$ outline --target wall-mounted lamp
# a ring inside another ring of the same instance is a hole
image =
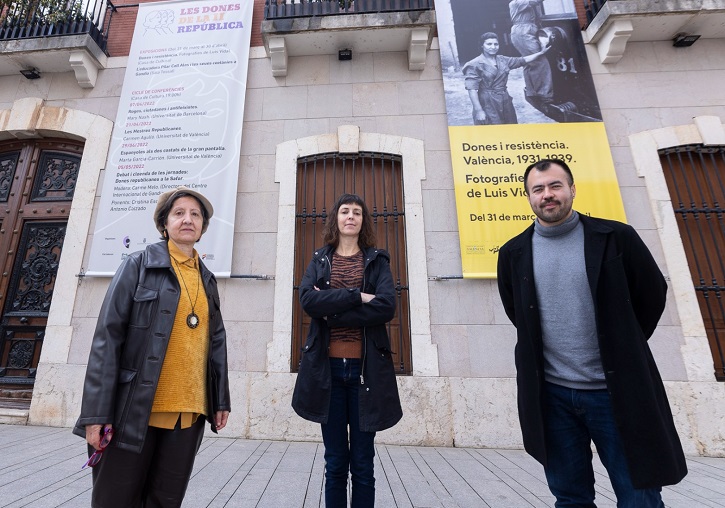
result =
[[[692,35],[684,33],[679,33],[674,37],[673,42],[673,47],[688,47],[693,45],[700,37],[700,35]]]
[[[21,74],[28,79],[37,79],[41,77],[39,72],[38,70],[34,68],[29,68],[31,69],[26,69],[20,70]]]
[[[339,50],[338,57],[340,61],[352,60],[352,50],[348,49],[341,49],[343,50]]]

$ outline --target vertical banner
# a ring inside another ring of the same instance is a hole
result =
[[[160,236],[154,225],[153,215],[158,195],[183,184],[204,194],[214,206],[214,214],[208,230],[196,247],[205,264],[218,276],[230,276],[232,245],[251,28],[253,0],[210,1],[198,0],[140,4],[111,143],[93,237],[87,275],[110,276],[128,254],[159,240]]]
[[[465,278],[495,278],[498,250],[504,243],[530,225],[535,218],[528,203],[522,174],[528,165],[545,158],[563,159],[571,167],[577,188],[576,209],[581,213],[625,221],[623,204],[574,6],[571,0],[437,0],[436,9],[454,179],[463,273]]]

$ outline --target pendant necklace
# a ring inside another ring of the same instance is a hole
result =
[[[187,316],[186,321],[187,326],[192,329],[196,328],[199,324],[200,321],[198,315],[195,314],[195,306],[198,300],[198,296],[200,283],[200,274],[198,268],[197,271],[198,281],[196,290],[196,294],[194,302],[192,304],[190,295],[179,265],[176,259],[172,258],[177,267],[178,272],[183,284],[190,302],[191,306],[191,313]]]

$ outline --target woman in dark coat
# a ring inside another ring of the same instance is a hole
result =
[[[292,401],[293,408],[303,418],[321,424],[326,464],[325,500],[327,508],[343,508],[347,506],[347,490],[348,474],[352,476],[352,508],[373,507],[375,498],[373,466],[375,433],[393,426],[400,420],[402,414],[386,325],[395,315],[395,290],[389,266],[389,253],[373,247],[375,239],[371,217],[365,204],[359,196],[344,193],[330,211],[324,232],[325,246],[315,252],[300,285],[300,299],[303,309],[312,318],[301,361]]]
[[[160,195],[154,216],[155,224],[165,240],[130,255],[119,268],[111,283],[101,308],[91,348],[84,387],[81,414],[73,431],[88,441],[89,460],[85,465],[93,467],[92,507],[96,508],[177,507],[181,505],[203,435],[204,421],[209,421],[214,432],[225,427],[230,409],[225,331],[221,316],[216,279],[199,258],[194,246],[208,226],[214,208],[203,195],[184,186]]]

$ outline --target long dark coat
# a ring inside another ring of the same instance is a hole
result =
[[[389,255],[385,250],[370,248],[363,250],[365,265],[362,288],[330,289],[330,275],[333,247],[327,246],[317,250],[308,266],[300,286],[300,301],[303,309],[312,318],[307,338],[302,351],[302,357],[292,399],[292,407],[300,417],[318,423],[327,423],[329,412],[331,388],[331,375],[328,352],[330,337],[330,327],[363,327],[363,352],[362,365],[363,383],[359,390],[360,429],[365,432],[377,432],[392,427],[403,417],[386,325],[395,315],[395,289],[389,265]],[[370,303],[362,304],[360,292],[376,295]]]
[[[91,347],[84,385],[81,413],[73,430],[75,434],[85,438],[85,425],[113,423],[114,430],[113,443],[120,449],[140,453],[144,443],[154,398],[181,294],[181,288],[172,266],[166,241],[148,245],[145,250],[133,253],[122,263],[112,280],[101,308]],[[214,418],[216,411],[230,410],[230,402],[225,328],[222,319],[216,279],[199,259],[200,275],[207,295],[209,312],[209,352],[207,372],[207,419],[216,434]]]
[[[600,353],[617,427],[622,439],[633,483],[636,488],[649,488],[678,483],[687,473],[686,463],[662,381],[647,342],[654,331],[664,309],[667,285],[650,252],[632,227],[618,222],[579,215],[584,229],[584,249],[587,274],[595,308]],[[546,448],[543,417],[542,390],[544,379],[543,345],[539,311],[534,282],[532,246],[533,225],[501,247],[498,264],[498,287],[506,313],[517,329],[515,356],[517,371],[519,417],[526,451],[546,466]]]

